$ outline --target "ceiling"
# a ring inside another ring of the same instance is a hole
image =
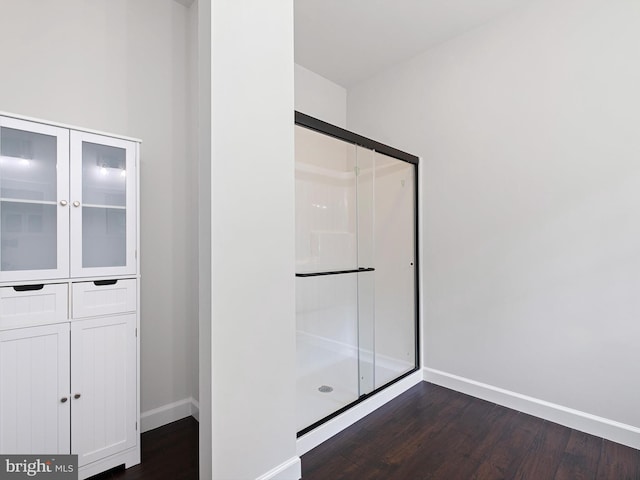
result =
[[[441,42],[478,26],[513,9],[517,8],[531,0],[295,0],[295,59],[297,63],[344,87],[348,87],[419,53]]]

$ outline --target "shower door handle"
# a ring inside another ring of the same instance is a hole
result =
[[[323,276],[344,274],[355,273],[368,272],[375,271],[375,268],[371,267],[360,267],[362,268],[355,269],[335,271],[318,272],[300,273],[295,274],[296,277],[308,277]]]

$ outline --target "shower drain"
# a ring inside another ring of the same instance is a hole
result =
[[[323,393],[329,393],[333,391],[333,387],[325,385],[323,385],[319,387],[318,390]]]

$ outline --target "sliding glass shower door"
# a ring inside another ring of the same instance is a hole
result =
[[[375,297],[374,320],[375,341],[374,346],[375,379],[374,388],[380,388],[417,367],[417,300],[416,295],[417,273],[416,243],[415,166],[411,164],[377,152],[374,154],[375,168],[375,225],[374,232],[375,254]]]
[[[413,166],[373,151],[303,127],[296,126],[296,266],[298,431],[305,431],[415,367],[415,237],[414,223],[415,215]],[[396,251],[391,256],[381,253],[380,246]],[[396,311],[395,301],[412,303]],[[392,245],[399,233],[404,239],[396,246]],[[398,300],[395,292],[398,288],[404,289]],[[379,278],[379,261],[385,278]],[[394,212],[398,208],[407,208],[407,213]],[[398,188],[405,190],[398,195]]]

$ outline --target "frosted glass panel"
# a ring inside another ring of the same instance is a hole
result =
[[[57,269],[57,206],[53,204],[43,204],[2,201],[0,205],[1,227],[2,234],[0,252],[0,263],[2,271],[34,270]]]
[[[297,350],[297,392],[298,400],[297,429],[301,430],[356,400],[359,395],[358,377],[357,274],[345,274],[332,276],[296,277]]]
[[[84,268],[126,266],[126,210],[122,208],[111,208],[91,207],[83,206],[82,211],[82,265]]]
[[[83,189],[82,196],[84,204],[108,206],[126,206],[126,149],[87,142],[82,142],[82,181]]]
[[[57,138],[53,136],[3,127],[0,130],[0,196],[4,199],[17,199],[39,201],[56,201],[57,193],[57,173],[56,169],[57,159]]]

